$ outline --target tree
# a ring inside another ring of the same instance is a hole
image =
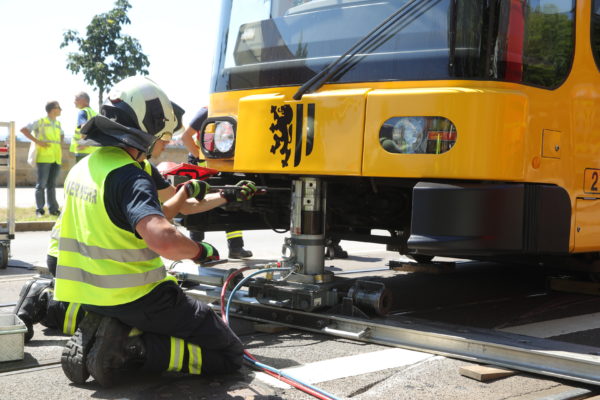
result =
[[[74,42],[79,47],[79,51],[69,53],[67,59],[67,68],[74,74],[82,72],[86,83],[96,88],[99,93],[99,105],[101,105],[104,94],[111,88],[113,84],[127,77],[139,74],[148,75],[147,68],[150,64],[146,55],[142,53],[142,48],[137,39],[121,33],[122,25],[131,23],[126,12],[132,7],[127,0],[117,0],[113,9],[106,13],[95,15],[87,28],[87,34],[85,38],[80,37],[77,31],[69,30],[63,34],[63,41],[60,47],[61,49]]]

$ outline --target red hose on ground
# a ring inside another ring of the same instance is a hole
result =
[[[263,368],[256,366],[269,375],[274,377],[312,396],[321,400],[331,400],[331,398],[323,395],[299,383],[285,377]],[[244,267],[237,270],[228,276],[223,284],[220,296],[220,302],[221,316],[224,322],[228,324],[225,307],[226,304],[225,299],[227,288],[233,278],[241,273],[250,269],[250,267]],[[254,361],[257,361],[255,357],[250,354],[247,350],[244,350],[244,354]]]

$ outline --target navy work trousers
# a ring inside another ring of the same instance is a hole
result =
[[[118,319],[125,324],[139,329],[144,332],[142,336],[146,349],[146,361],[142,368],[149,371],[164,371],[168,369],[170,357],[170,337],[176,337],[199,346],[202,351],[202,373],[226,373],[236,371],[243,365],[243,345],[235,334],[210,307],[186,295],[180,287],[173,282],[163,282],[148,294],[133,302],[115,306],[82,306],[88,311]]]
[[[37,163],[37,180],[35,188],[35,198],[37,211],[43,212],[45,204],[45,193],[47,198],[48,209],[50,213],[55,214],[59,213],[59,206],[56,197],[56,181],[60,171],[60,165],[56,163]]]

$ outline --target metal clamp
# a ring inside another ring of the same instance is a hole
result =
[[[334,328],[328,327],[324,327],[322,330],[323,333],[337,336],[350,339],[357,340],[363,339],[369,337],[371,333],[369,327],[367,327],[362,330],[358,332],[350,332]]]

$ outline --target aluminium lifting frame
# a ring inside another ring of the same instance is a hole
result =
[[[0,122],[0,128],[8,128],[8,134],[4,146],[0,146],[0,173],[4,173],[7,187],[7,207],[6,212],[7,218],[5,223],[0,224],[0,269],[5,269],[8,265],[8,261],[10,254],[10,240],[14,239],[15,227],[15,189],[16,167],[16,148],[15,121],[9,122]]]

